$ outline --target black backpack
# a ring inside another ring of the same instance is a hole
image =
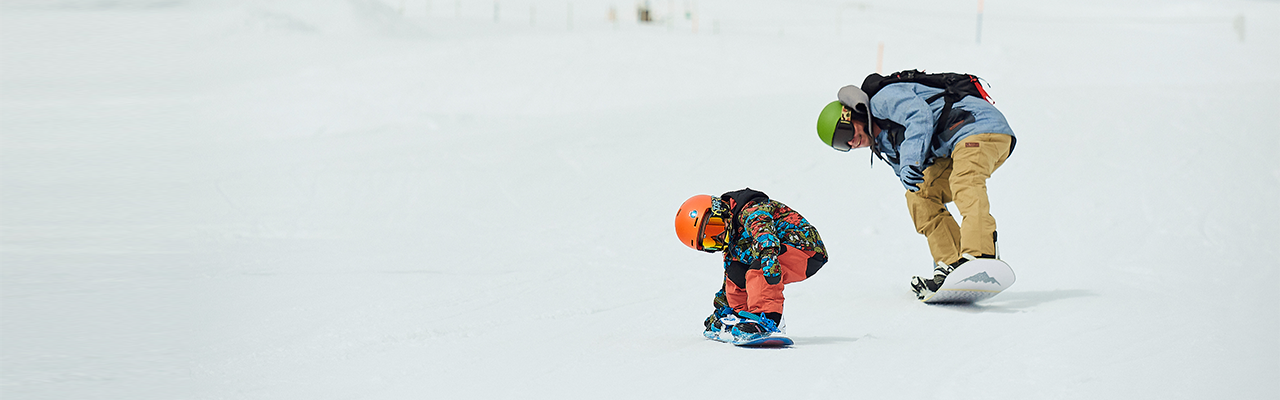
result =
[[[871,98],[883,87],[893,83],[908,82],[921,84],[943,90],[944,91],[925,100],[931,103],[942,97],[945,103],[938,120],[935,124],[934,135],[936,136],[944,130],[953,103],[960,100],[966,96],[974,96],[993,103],[990,97],[984,89],[978,77],[970,74],[952,73],[945,73],[927,74],[917,70],[905,70],[885,76],[875,73],[868,75],[863,82],[861,89]]]

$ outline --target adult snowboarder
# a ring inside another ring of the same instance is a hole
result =
[[[783,291],[786,284],[804,280],[816,273],[828,260],[826,250],[817,230],[796,211],[758,191],[747,188],[722,194],[718,197],[707,195],[695,195],[682,204],[675,218],[675,230],[680,241],[691,249],[707,252],[723,252],[724,281],[713,301],[714,312],[704,321],[705,337],[740,344],[760,343],[759,339],[783,334]]]
[[[906,203],[917,232],[926,237],[934,263],[933,276],[913,277],[911,288],[921,300],[939,288],[949,273],[967,261],[978,258],[998,258],[996,243],[996,222],[990,213],[986,182],[1012,152],[1016,139],[1003,114],[991,104],[977,77],[964,74],[926,74],[912,70],[889,75],[869,74],[860,87],[851,85],[839,88],[836,101],[829,103],[820,114],[817,125],[818,136],[828,146],[843,152],[868,146],[874,155],[888,163],[906,189]],[[952,201],[964,219],[959,225],[945,207]]]

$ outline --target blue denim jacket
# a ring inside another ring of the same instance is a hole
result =
[[[1003,114],[991,104],[980,98],[968,96],[954,103],[944,130],[935,137],[935,125],[944,105],[944,99],[937,99],[931,104],[925,100],[943,90],[916,83],[894,83],[884,87],[870,99],[870,107],[873,118],[883,131],[875,138],[878,150],[901,179],[903,166],[918,166],[921,171],[933,164],[935,159],[941,157],[950,157],[955,144],[974,134],[991,133],[1014,135]]]

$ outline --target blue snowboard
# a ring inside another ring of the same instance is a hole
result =
[[[789,346],[794,344],[793,340],[785,336],[779,334],[746,340],[737,340],[727,331],[722,331],[718,332],[712,331],[704,331],[704,336],[710,339],[743,347],[766,348],[772,348]]]
[[[782,347],[789,346],[794,344],[793,340],[787,337],[778,335],[774,335],[750,340],[732,342],[735,346],[746,347]]]

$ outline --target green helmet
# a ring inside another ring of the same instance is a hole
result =
[[[817,124],[817,131],[820,139],[825,144],[839,151],[846,152],[852,149],[848,144],[855,135],[853,122],[855,118],[859,121],[865,122],[865,129],[870,129],[872,123],[868,105],[869,99],[865,92],[855,86],[849,85],[840,89],[837,94],[838,101],[834,101],[825,106],[819,116]]]
[[[840,120],[843,113],[847,112],[840,101],[832,101],[824,107],[819,116],[817,123],[817,132],[820,139],[826,146],[832,146],[832,139],[837,125]]]

